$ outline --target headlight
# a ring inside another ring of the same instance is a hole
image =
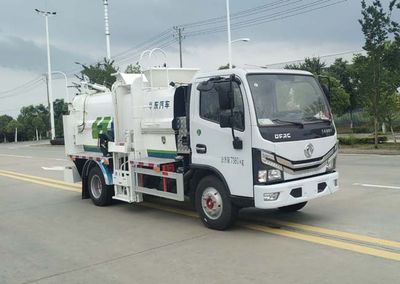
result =
[[[277,169],[270,169],[268,170],[267,181],[274,181],[281,180],[282,178],[282,171],[281,171]]]
[[[274,154],[268,152],[262,151],[261,152],[261,161],[265,164],[269,161],[275,160]]]
[[[261,183],[266,183],[267,181],[267,170],[259,170],[258,173],[258,182]]]
[[[283,168],[281,165],[274,161],[275,159],[274,155],[271,153],[263,151],[261,151],[261,156],[260,154],[261,161],[260,170],[259,168],[258,175],[258,182],[260,183],[264,183],[275,182],[283,180]]]
[[[326,164],[326,171],[329,172],[333,171],[336,167],[336,157],[332,157],[334,158],[330,158]]]
[[[336,166],[336,156],[332,158],[331,158],[328,160],[326,169],[328,172],[331,171],[335,170]]]

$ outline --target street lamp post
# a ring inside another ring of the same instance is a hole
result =
[[[231,44],[238,42],[248,42],[251,40],[248,38],[241,38],[233,40],[232,39]],[[231,59],[230,66],[231,64],[230,69],[232,66],[232,50],[231,53]]]
[[[238,42],[248,42],[251,40],[248,38],[241,38],[237,39],[231,41],[232,44]]]
[[[56,12],[43,11],[36,9],[35,10],[38,14],[43,16],[45,17],[46,31],[47,52],[48,82],[48,87],[50,106],[50,115],[51,135],[51,139],[54,140],[55,138],[55,132],[54,111],[53,103],[52,84],[52,79],[50,51],[49,35],[48,18],[49,16],[53,16],[56,15]]]
[[[106,45],[107,59],[110,60],[111,60],[111,56],[110,41],[110,34],[109,25],[108,6],[108,0],[103,0],[104,10],[104,15],[105,29],[106,41]]]
[[[246,42],[250,41],[250,39],[248,38],[241,38],[234,40],[231,39],[231,31],[230,12],[230,0],[226,0],[226,6],[227,20],[227,24],[228,42],[228,66],[230,70],[232,67],[232,44],[239,41]]]
[[[65,85],[66,95],[65,99],[66,97],[66,102],[69,103],[70,101],[68,89],[68,81],[67,76],[64,72],[58,71],[52,71],[53,74],[59,74],[63,76],[65,80]]]

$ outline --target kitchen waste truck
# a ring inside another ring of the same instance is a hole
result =
[[[151,67],[139,74],[117,73],[115,82],[110,90],[102,86],[83,83],[80,92],[70,104],[70,113],[64,117],[65,151],[72,163],[65,171],[65,179],[70,182],[82,181],[82,198],[91,198],[96,206],[107,206],[113,199],[133,203],[141,203],[145,194],[183,202],[186,196],[192,201],[203,223],[211,229],[226,230],[234,221],[239,209],[249,207],[264,209],[278,208],[288,212],[300,210],[310,200],[336,192],[338,188],[338,174],[335,170],[338,147],[336,131],[329,104],[329,92],[311,73],[302,71],[258,69],[254,70],[234,69],[202,73],[195,69]]]

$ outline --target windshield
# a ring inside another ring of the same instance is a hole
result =
[[[250,74],[247,78],[251,91],[256,111],[257,118],[259,126],[270,126],[284,124],[303,124],[324,121],[330,121],[331,117],[325,96],[315,78],[311,76],[301,75],[279,74]]]

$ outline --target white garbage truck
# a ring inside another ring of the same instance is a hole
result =
[[[66,180],[75,182],[82,181],[82,198],[91,198],[95,205],[106,206],[114,199],[132,203],[141,203],[145,194],[180,201],[188,197],[193,202],[202,222],[209,228],[223,230],[229,227],[234,221],[239,209],[249,207],[264,209],[278,208],[288,212],[300,210],[310,200],[331,194],[338,190],[338,174],[335,170],[338,147],[336,132],[329,104],[329,93],[311,73],[302,71],[258,69],[254,70],[237,69],[221,70],[202,73],[195,69],[152,67],[139,74],[117,73],[115,82],[110,90],[102,86],[87,84],[71,103],[69,115],[64,116],[65,151],[72,162],[65,172]]]

